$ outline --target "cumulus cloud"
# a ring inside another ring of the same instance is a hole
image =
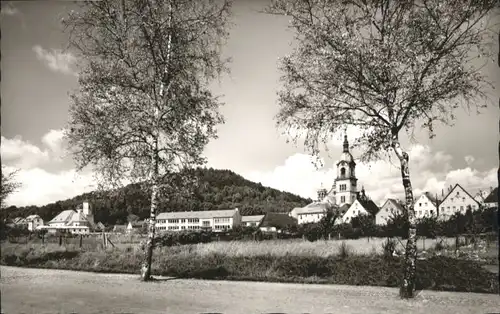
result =
[[[409,151],[410,161],[410,172],[413,190],[416,197],[426,191],[436,194],[441,195],[442,191],[446,194],[448,186],[459,183],[473,195],[477,193],[479,189],[489,190],[490,186],[496,186],[496,168],[483,172],[474,169],[469,166],[462,169],[451,169],[452,156],[443,152],[433,152],[429,146],[417,144],[411,147]],[[312,165],[310,156],[305,154],[296,154],[291,156],[280,166],[271,171],[265,172],[256,171],[243,174],[246,178],[280,190],[288,191],[305,197],[316,198],[316,192],[322,185],[328,189],[332,186],[336,175],[336,161],[327,163],[332,166],[317,169]],[[391,161],[387,160],[380,160],[367,163],[358,163],[356,169],[359,189],[364,186],[367,193],[377,204],[382,204],[388,197],[404,199],[404,194],[399,163],[395,158]]]
[[[52,129],[42,137],[42,143],[47,146],[50,150],[54,161],[61,161],[65,157],[64,148],[64,129]]]
[[[61,51],[57,49],[47,50],[38,45],[33,46],[33,50],[36,54],[37,58],[45,63],[52,71],[72,75],[76,75],[76,72],[72,68],[72,66],[75,62],[77,58],[70,53]]]
[[[49,132],[42,136],[41,141],[45,147],[41,148],[22,138],[22,136],[16,136],[13,138],[9,138],[1,137],[2,144],[0,150],[3,163],[17,168],[28,169],[36,167],[50,162],[61,161],[63,157],[64,148],[63,137],[63,130],[49,130]]]
[[[29,169],[22,169],[16,174],[16,179],[21,185],[20,189],[15,193],[11,194],[6,200],[7,205],[25,206],[32,205],[43,205],[76,196],[80,194],[92,191],[96,188],[92,175],[88,174],[78,174],[73,170],[63,171],[55,173],[51,173],[38,167]],[[6,170],[11,171],[16,168],[8,166]]]
[[[31,168],[36,166],[49,160],[49,153],[45,150],[41,150],[38,146],[34,145],[28,141],[24,141],[21,136],[17,136],[13,138],[9,139],[2,136],[1,138],[2,142],[0,149],[3,163],[6,164],[13,165],[19,168]]]

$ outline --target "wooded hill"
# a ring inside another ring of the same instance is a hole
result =
[[[258,215],[269,211],[276,212],[288,212],[295,207],[304,206],[313,201],[290,193],[277,190],[248,180],[230,170],[222,170],[210,168],[199,168],[194,171],[199,183],[189,197],[175,196],[169,200],[161,199],[158,212],[173,211],[199,211],[238,208],[243,215]],[[42,206],[31,206],[21,207],[11,206],[5,209],[2,214],[3,218],[25,217],[31,214],[38,214],[46,221],[50,220],[63,210],[74,209],[84,201],[88,201],[94,214],[94,221],[105,223],[105,225],[126,223],[129,215],[133,214],[142,219],[149,217],[150,203],[150,196],[147,190],[142,188],[140,184],[131,184],[111,192],[94,192],[82,194],[70,199],[60,201]]]

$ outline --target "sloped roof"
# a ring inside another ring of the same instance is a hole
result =
[[[383,207],[388,203],[390,202],[397,210],[403,211],[404,209],[404,208],[400,202],[401,201],[395,200],[397,199],[388,198],[382,207]]]
[[[374,216],[378,213],[379,209],[377,205],[371,200],[370,199],[366,199],[360,198],[362,199],[358,199],[359,202],[367,212]]]
[[[157,217],[157,219],[185,219],[196,218],[200,219],[221,218],[232,217],[238,209],[234,209],[224,210],[202,211],[178,212],[166,212],[160,213]]]
[[[77,214],[76,211],[72,210],[65,210],[58,214],[58,215],[48,222],[49,224],[52,223],[65,223],[69,221],[73,215]]]
[[[484,202],[487,203],[494,203],[498,202],[498,187],[495,187],[487,197],[485,198]]]
[[[259,227],[275,227],[278,229],[283,228],[287,226],[293,225],[297,225],[297,220],[294,218],[285,213],[280,213],[268,212],[264,217],[261,223],[260,223]]]
[[[40,216],[35,214],[34,215],[30,215],[26,217],[26,221],[28,221],[40,218]]]
[[[14,224],[26,223],[25,218],[19,217],[14,218],[12,221]]]
[[[145,221],[134,221],[136,222],[132,222],[128,223],[130,224],[132,228],[139,228],[143,227],[146,223]],[[127,226],[128,228],[128,225]]]
[[[429,192],[424,192],[424,194],[431,202],[434,206],[437,206],[438,201],[436,197],[434,196]]]
[[[337,205],[334,209],[334,211],[335,211],[341,215],[342,216],[346,213],[349,208],[350,208],[351,204],[343,204],[343,205],[339,207]]]
[[[242,216],[242,222],[259,222],[263,219],[265,215],[252,215],[248,216]]]
[[[306,206],[301,208],[297,208],[295,209],[297,214],[305,214],[322,213],[326,212],[327,208],[329,204],[322,202],[314,202]]]
[[[69,219],[68,218],[67,224],[70,224],[74,222],[84,222],[88,223],[89,222],[85,216],[82,212],[74,212]]]
[[[460,184],[456,184],[450,191],[443,199],[440,203],[442,203],[454,192],[456,188],[460,188],[463,191],[473,200],[479,205],[481,204],[465,190]]]

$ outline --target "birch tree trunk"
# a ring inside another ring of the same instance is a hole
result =
[[[403,277],[400,289],[400,296],[403,298],[412,298],[414,295],[416,283],[416,260],[417,254],[416,231],[416,221],[414,209],[413,194],[410,178],[409,167],[409,157],[407,153],[403,151],[399,142],[397,134],[393,136],[391,145],[400,161],[403,187],[404,185],[406,204],[405,208],[406,210],[406,214],[409,224],[409,231],[405,254]]]
[[[152,258],[154,246],[155,229],[156,221],[156,214],[158,202],[158,193],[159,185],[158,179],[159,175],[158,154],[157,149],[152,158],[153,167],[153,171],[151,177],[152,186],[151,199],[150,218],[148,232],[148,238],[145,246],[144,257],[144,261],[141,268],[141,281],[147,281],[151,279],[151,272]]]

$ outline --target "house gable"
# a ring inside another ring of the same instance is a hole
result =
[[[480,208],[480,203],[466,191],[463,187],[458,184],[457,183],[445,197],[439,206],[439,214],[442,218],[446,218],[450,217],[456,213],[464,213],[470,205],[472,210],[476,210]]]
[[[460,197],[467,197],[472,200],[478,205],[480,205],[480,203],[465,190],[461,185],[457,184],[456,184],[448,194],[446,195],[441,203],[442,204],[446,203],[445,202],[449,203],[452,198],[457,196],[457,192]],[[463,192],[461,195],[460,192]]]
[[[392,199],[387,199],[385,203],[381,206],[380,210],[375,216],[376,224],[386,224],[388,220],[392,218],[394,215],[399,214],[403,214],[404,212],[403,208],[396,200]]]
[[[348,223],[352,220],[351,219],[355,217],[363,214],[365,215],[369,215],[369,213],[359,201],[360,200],[356,199],[343,216],[342,219],[343,222]]]

